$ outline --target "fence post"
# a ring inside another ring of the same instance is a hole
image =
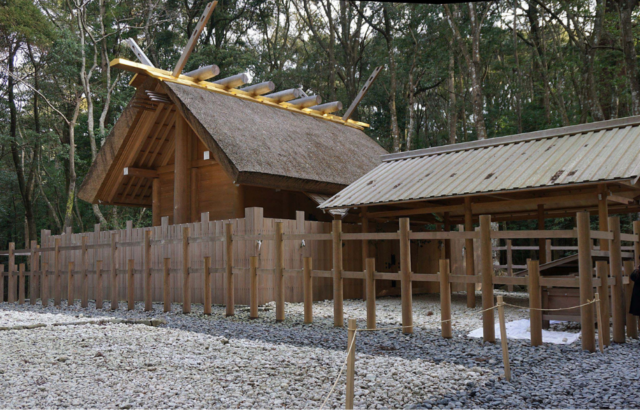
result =
[[[61,306],[61,299],[62,295],[61,288],[61,282],[60,263],[59,259],[60,255],[60,249],[59,251],[60,243],[60,238],[55,238],[54,243],[55,243],[54,248],[55,246],[54,253],[54,306]]]
[[[483,317],[483,338],[485,342],[495,343],[495,316],[493,310],[487,310],[494,306],[493,287],[493,264],[491,238],[491,216],[487,215],[480,215],[480,238],[482,285],[482,297]]]
[[[313,321],[313,285],[311,273],[312,269],[312,257],[304,257],[303,262],[303,279],[304,301],[304,324],[311,324]],[[368,298],[367,301],[368,304]]]
[[[31,253],[31,263],[30,286],[30,290],[29,294],[30,298],[30,305],[36,305],[37,301],[37,287],[36,285],[38,281],[37,279],[38,265],[38,252],[37,241],[30,241]],[[40,277],[40,281],[42,280]]]
[[[74,293],[74,286],[75,282],[74,278],[75,272],[75,266],[74,262],[69,262],[68,267],[67,284],[68,282],[67,302],[67,306],[73,306],[75,302]]]
[[[604,354],[604,346],[603,335],[601,330],[604,326],[601,308],[601,304],[598,291],[594,296],[596,311],[596,316],[598,331],[598,344],[600,352]]]
[[[143,282],[144,289],[145,311],[153,311],[152,286],[152,281],[153,277],[151,271],[151,240],[152,230],[146,230],[144,233],[144,242],[143,246],[144,248],[143,252],[144,262],[143,274],[144,278]]]
[[[530,312],[530,324],[531,346],[539,346],[543,344],[542,335],[542,311],[538,310],[542,308],[540,286],[539,261],[528,259],[527,262],[527,266],[529,279],[528,284]]]
[[[118,283],[117,260],[117,245],[116,243],[118,234],[114,232],[111,235],[111,245],[110,249],[111,263],[110,261],[111,269],[111,288],[110,292],[111,300],[111,310],[118,310]]]
[[[505,319],[503,298],[500,294],[497,298],[501,339],[501,344],[503,360],[504,368],[505,379],[510,382],[511,376],[509,360],[508,345],[508,340],[507,336]]]
[[[44,262],[41,265],[41,285],[40,289],[41,293],[41,299],[42,307],[48,307],[49,300],[48,283],[48,277],[47,272],[48,264]],[[2,268],[0,268],[0,277],[2,272]]]
[[[127,294],[128,310],[135,310],[135,304],[134,281],[134,263],[135,263],[134,259],[128,259],[127,264]]]
[[[95,301],[96,309],[103,309],[103,288],[102,265],[102,260],[96,260],[95,267],[96,265],[96,280]]]
[[[376,293],[375,270],[375,258],[366,258],[366,300],[367,322],[367,329],[376,329]]]
[[[204,257],[204,270],[203,274],[204,278],[204,285],[203,289],[204,293],[203,298],[203,313],[206,315],[210,315],[212,312],[211,289],[211,274],[210,270],[211,262],[211,257]]]
[[[450,261],[447,259],[442,259],[439,261],[440,281],[440,291],[441,313],[441,333],[443,338],[452,338],[451,307],[451,288],[449,274],[450,276]]]
[[[609,292],[608,275],[609,269],[606,261],[596,261],[596,274],[601,283],[598,288],[598,292],[600,300],[600,315],[602,318],[599,325],[598,331],[602,336],[604,345],[609,346],[611,338],[610,331],[610,310]]]
[[[250,319],[258,319],[258,279],[257,272],[258,260],[258,256],[250,256]]]
[[[87,246],[88,236],[81,236],[81,263],[82,265],[80,274],[81,278],[81,308],[88,308],[88,279],[87,266],[88,262],[87,253]]]
[[[190,263],[189,248],[189,228],[185,226],[182,230],[182,263],[183,285],[183,313],[188,314],[191,310],[191,303],[190,280],[190,276],[189,267]]]
[[[163,258],[163,292],[164,312],[166,313],[171,311],[170,290],[171,290],[170,285],[170,266],[171,258]]]
[[[627,336],[634,339],[638,339],[638,324],[637,317],[629,313],[630,307],[630,302],[632,293],[633,285],[633,281],[631,281],[629,277],[633,269],[633,261],[624,261],[624,266],[625,276],[629,279],[629,284],[624,285],[625,295],[625,305],[626,320]]]
[[[593,263],[591,255],[592,242],[590,236],[590,217],[589,212],[578,212],[576,217],[577,223],[579,269],[580,291],[580,304],[585,304],[593,299],[593,292],[592,275]],[[595,352],[594,310],[592,305],[581,306],[582,349]]]
[[[274,262],[275,260],[275,281],[274,285],[275,289],[276,315],[276,322],[282,322],[285,318],[285,308],[284,285],[284,253],[283,230],[283,222],[275,222],[275,244],[274,248],[275,252]]]
[[[342,240],[341,236],[342,230],[342,219],[334,219],[332,222],[332,243],[333,247],[332,251],[333,259],[333,275],[334,321],[334,327],[344,327],[343,304],[343,282],[342,273],[343,269],[342,246]]]
[[[412,281],[410,243],[410,229],[409,218],[399,218],[400,228],[399,234],[400,240],[400,265],[401,287],[402,320],[403,334],[409,334],[413,333],[412,313]]]
[[[613,341],[617,343],[625,343],[625,329],[626,315],[623,295],[622,272],[622,263],[620,233],[620,221],[618,217],[609,217],[608,222],[609,231],[613,234],[613,239],[609,241],[610,271],[610,275],[616,279],[612,287],[611,301],[612,309],[613,331]]]
[[[348,319],[348,334],[347,353],[348,351],[347,362],[346,387],[346,391],[345,410],[353,410],[354,392],[355,364],[356,336],[357,323],[355,319]]]
[[[15,242],[9,243],[8,256],[9,260],[8,267],[8,285],[7,287],[8,291],[8,295],[7,299],[8,303],[14,303],[16,295],[15,282],[15,277],[14,272],[16,271],[15,260]]]
[[[25,265],[26,264],[23,263],[19,264],[19,281],[18,298],[18,302],[20,305],[24,304],[25,300],[26,287],[25,280]]]
[[[225,274],[226,304],[226,316],[229,317],[234,315],[234,287],[233,264],[233,226],[231,223],[227,223],[224,228],[225,232],[225,248],[226,270]]]

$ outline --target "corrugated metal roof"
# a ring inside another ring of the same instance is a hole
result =
[[[489,193],[514,190],[636,178],[640,173],[640,116],[581,125],[512,136],[452,145],[383,156],[383,163],[322,204],[320,208],[339,208],[351,206],[441,198],[463,195]]]

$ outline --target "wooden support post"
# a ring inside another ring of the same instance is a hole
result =
[[[602,336],[604,345],[609,346],[611,338],[610,331],[610,310],[608,275],[609,269],[606,261],[596,261],[596,274],[602,284],[598,288],[598,292],[600,300],[600,313],[602,320],[599,324],[598,331]]]
[[[546,262],[548,263],[553,261],[553,256],[551,248],[552,244],[551,239],[546,239],[545,243],[546,243],[545,247],[546,255]]]
[[[613,328],[613,341],[616,343],[625,343],[625,329],[626,317],[622,279],[622,262],[620,232],[620,221],[618,217],[609,217],[608,222],[609,231],[613,234],[613,239],[609,241],[609,253],[610,259],[609,266],[611,271],[610,275],[615,281],[611,289],[611,300]]]
[[[600,352],[604,354],[604,346],[603,335],[601,330],[604,326],[601,308],[601,304],[599,296],[599,293],[596,292],[594,298],[595,296],[596,313],[598,332],[598,344]]]
[[[451,259],[451,240],[447,239],[445,239],[443,243],[444,243],[445,255],[445,259],[446,259],[450,261]],[[446,232],[450,232],[451,230],[451,224],[449,212],[445,212],[443,220],[444,220],[444,231]]]
[[[624,296],[625,304],[624,302],[626,321],[627,336],[633,339],[638,339],[638,321],[636,316],[629,313],[630,308],[630,304],[633,287],[633,281],[629,278],[629,284],[623,285],[624,289]],[[624,262],[624,268],[625,276],[629,277],[633,270],[633,261],[628,260]]]
[[[507,238],[506,243],[506,248],[507,270],[507,275],[510,277],[514,276],[513,275],[513,269],[512,240]],[[508,291],[513,291],[513,285],[508,285]]]
[[[465,263],[466,275],[472,276],[475,275],[474,256],[474,244],[473,239],[465,239]],[[470,197],[465,197],[464,208],[465,213],[464,218],[465,231],[469,232],[473,232],[472,206]],[[469,283],[466,285],[467,301],[467,308],[475,308],[475,283]]]
[[[42,307],[46,308],[49,304],[49,284],[47,272],[48,264],[43,262],[41,265],[41,287],[40,285]],[[0,268],[0,276],[2,276],[2,268]],[[2,299],[0,296],[0,301]],[[0,283],[1,286],[1,280]]]
[[[640,267],[640,221],[634,221],[633,224],[633,231],[636,236],[636,240],[634,243],[634,266],[636,267]]]
[[[250,256],[250,319],[256,319],[259,317],[258,310],[258,277],[257,273],[258,261],[258,256]],[[305,302],[305,310],[306,308],[306,300]]]
[[[375,271],[375,258],[367,258],[366,263],[366,300],[367,322],[367,329],[376,329],[376,294]]]
[[[233,240],[232,236],[233,230],[233,226],[230,222],[225,225],[225,248],[226,270],[225,274],[226,304],[226,316],[229,317],[234,315],[234,287],[233,264]]]
[[[67,306],[74,306],[75,301],[74,296],[74,283],[75,285],[74,274],[75,266],[74,262],[69,262],[68,267],[67,284],[68,282],[67,302]]]
[[[191,312],[191,300],[190,281],[189,264],[190,260],[189,249],[189,228],[185,226],[182,230],[182,264],[183,286],[183,313],[187,314]]]
[[[591,253],[592,243],[590,237],[590,223],[589,212],[578,212],[576,217],[577,223],[579,268],[580,292],[580,304],[585,304],[593,299],[593,288],[592,279],[593,263]],[[592,305],[581,306],[582,350],[595,351],[594,309]]]
[[[333,281],[334,327],[344,327],[343,304],[343,282],[342,273],[343,269],[342,246],[342,240],[341,236],[342,232],[342,221],[339,219],[334,219],[332,223],[333,267]]]
[[[283,222],[275,222],[275,247],[274,245],[275,254],[274,258],[275,264],[275,279],[274,283],[275,291],[276,313],[276,322],[282,322],[285,318],[285,308],[284,285],[284,253],[283,230]]]
[[[366,239],[362,239],[362,261],[363,271],[367,270],[366,269],[366,264],[369,257],[369,241]],[[361,230],[363,234],[369,233],[369,220],[366,214],[367,210],[366,207],[362,209],[362,228]],[[366,301],[368,296],[366,292],[366,285],[365,287],[363,297]]]
[[[8,295],[7,299],[8,303],[14,303],[16,298],[15,275],[16,270],[15,257],[15,242],[9,243],[8,256],[9,261],[8,266],[8,285],[7,287]]]
[[[171,306],[170,291],[171,290],[170,283],[170,266],[171,258],[163,258],[163,291],[164,313],[171,312]]]
[[[539,263],[542,264],[549,262],[547,259],[546,244],[546,240],[541,238],[542,239],[538,239],[539,245]],[[538,230],[545,230],[544,206],[544,204],[538,204]]]
[[[211,315],[212,311],[212,306],[211,275],[210,269],[211,265],[211,257],[204,257],[204,280],[203,293],[204,291],[203,300],[204,305],[203,309],[205,315]]]
[[[55,238],[54,244],[54,306],[61,306],[61,294],[62,296],[61,287],[60,258],[60,249],[59,251],[60,243],[60,238]]]
[[[449,279],[450,271],[450,262],[446,259],[442,259],[439,261],[440,281],[440,291],[441,313],[441,333],[443,338],[452,338],[451,308],[451,288]]]
[[[412,309],[412,280],[410,244],[410,223],[409,218],[399,218],[400,228],[399,232],[400,236],[400,267],[401,289],[402,318],[403,334],[409,334],[413,333]]]
[[[81,281],[81,308],[88,308],[88,276],[87,269],[88,271],[87,263],[88,265],[87,250],[87,246],[88,236],[81,236],[81,244],[82,248],[81,253],[81,263],[82,265],[80,273]]]
[[[25,276],[25,265],[26,264],[23,263],[19,264],[19,282],[18,297],[18,301],[19,305],[20,305],[24,304],[25,300],[26,289]]]
[[[161,226],[161,218],[160,203],[161,205],[160,193],[161,187],[159,178],[153,178],[152,183],[152,226]]]
[[[497,298],[497,302],[499,314],[499,318],[501,339],[501,344],[503,360],[504,368],[504,376],[507,381],[511,381],[511,376],[509,360],[508,345],[508,340],[507,336],[505,318],[503,297],[499,295]]]
[[[151,273],[151,244],[150,244],[152,232],[151,230],[146,230],[144,233],[143,256],[144,260],[143,275],[144,296],[145,306],[144,311],[153,311],[152,286],[152,281],[153,277]]]
[[[37,241],[34,240],[30,242],[31,256],[30,254],[31,273],[29,281],[29,289],[30,287],[29,295],[30,305],[36,305],[37,301],[38,266],[38,250]]]
[[[312,271],[312,257],[304,257],[303,262],[303,280],[304,302],[304,324],[311,324],[313,321],[313,292],[311,271]],[[368,298],[367,301],[368,304]]]
[[[190,187],[189,182],[189,141],[190,131],[189,126],[186,120],[182,115],[178,113],[175,123],[175,145],[174,156],[175,160],[174,169],[174,194],[173,199],[174,203],[173,224],[183,224],[189,222],[190,207],[189,206],[190,196],[189,191]]]
[[[134,287],[134,259],[128,259],[127,264],[127,294],[128,310],[135,310]]]
[[[102,266],[103,260],[96,260],[96,282],[95,297],[95,301],[96,309],[103,309],[103,283]]]
[[[111,288],[110,292],[111,300],[111,310],[116,311],[118,308],[118,299],[119,295],[118,288],[117,258],[117,247],[116,243],[118,234],[114,232],[111,234],[110,261],[111,273],[110,271],[111,283]]]
[[[495,343],[495,316],[493,310],[487,310],[494,306],[493,287],[493,277],[494,273],[493,268],[492,248],[491,239],[491,216],[487,215],[480,215],[480,240],[481,262],[482,284],[482,297],[483,317],[483,338],[485,342]]]
[[[598,204],[599,226],[599,231],[609,231],[608,216],[608,209],[607,194],[606,185],[598,185]],[[605,240],[599,240],[600,250],[607,251],[609,250],[609,241]]]
[[[348,337],[347,350],[348,354],[347,359],[346,388],[345,410],[352,410],[354,401],[355,357],[356,345],[356,334],[357,324],[356,319],[348,319]]]
[[[531,346],[539,346],[543,344],[542,335],[542,311],[538,310],[542,308],[541,297],[540,279],[539,262],[534,260],[528,259],[527,261],[528,277],[528,285],[529,297]]]

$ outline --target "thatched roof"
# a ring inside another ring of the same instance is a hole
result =
[[[170,159],[159,156],[148,164],[148,152],[161,150],[169,155],[173,136],[171,130],[164,145],[154,149],[152,145],[164,128],[173,126],[173,116],[182,115],[235,183],[298,191],[333,194],[353,182],[376,166],[385,150],[360,130],[333,122],[251,101],[180,84],[147,79],[137,92],[138,102],[144,95],[144,89],[166,94],[172,104],[151,105],[155,109],[143,108],[130,103],[109,136],[84,181],[78,194],[81,199],[91,202],[146,205],[147,200],[144,191],[134,200],[117,199],[113,192],[123,192],[113,184],[126,184],[121,175],[124,167],[138,167],[155,169],[168,163]],[[153,124],[145,128],[143,121]]]

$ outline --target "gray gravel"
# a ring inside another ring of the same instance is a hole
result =
[[[276,325],[273,304],[262,307],[259,320],[248,320],[248,308],[238,306],[235,318],[224,318],[224,306],[215,306],[211,316],[202,315],[202,306],[194,305],[191,314],[184,316],[178,303],[169,314],[162,313],[162,304],[154,304],[154,312],[143,312],[141,303],[130,313],[123,305],[119,311],[83,309],[78,305],[61,308],[0,304],[0,327],[44,324],[49,326],[32,329],[0,331],[0,403],[7,408],[46,407],[168,407],[227,408],[320,407],[345,358],[346,330],[333,328],[332,301],[314,303],[314,325],[302,325],[302,304],[287,304],[287,321]],[[608,348],[604,355],[581,352],[579,342],[567,346],[547,345],[532,349],[526,341],[509,340],[513,382],[502,381],[502,359],[500,347],[465,337],[468,332],[481,326],[480,308],[466,309],[464,295],[454,295],[452,307],[454,338],[444,341],[439,334],[439,301],[437,295],[414,296],[414,321],[419,327],[413,335],[406,336],[397,331],[359,333],[357,341],[356,387],[356,408],[632,408],[640,406],[640,396],[635,388],[640,377],[637,340]],[[400,298],[380,298],[377,305],[379,327],[400,325]],[[95,321],[106,318],[121,319],[164,319],[168,323],[159,327],[114,323],[55,326],[50,324]],[[357,318],[359,327],[364,327],[366,315],[363,301],[345,301],[345,318]],[[344,375],[326,407],[337,408],[344,405]],[[507,321],[529,317],[527,311],[506,307]],[[527,305],[526,295],[502,293],[508,303]],[[576,326],[557,325],[563,331],[577,331]]]

